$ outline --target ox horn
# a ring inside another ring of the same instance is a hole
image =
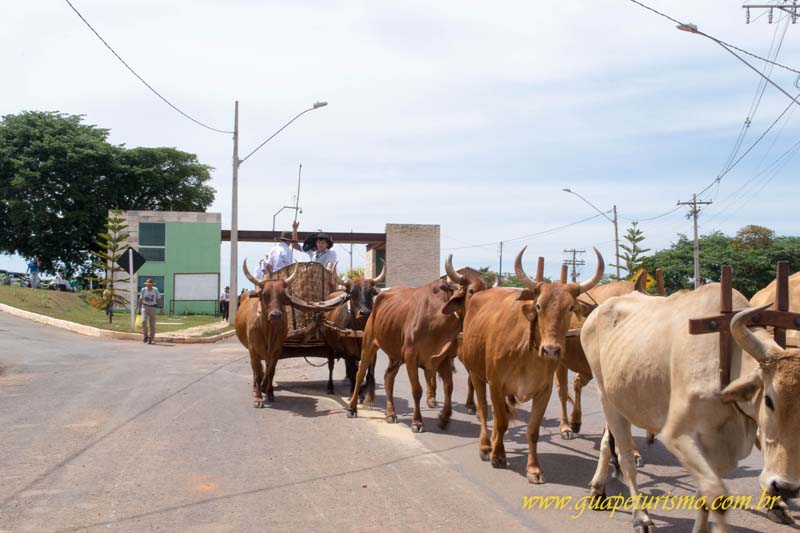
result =
[[[298,272],[299,267],[299,263],[295,263],[295,267],[291,275],[284,280],[288,287],[293,282]]]
[[[253,283],[256,287],[263,288],[264,282],[257,279],[251,274],[247,266],[246,257],[243,263],[243,271],[247,279]]]
[[[386,277],[386,266],[384,262],[384,264],[381,273],[378,277],[373,279],[374,284],[375,283],[380,283],[384,281]]]
[[[731,331],[738,345],[760,363],[765,363],[775,352],[777,345],[764,342],[751,332],[747,327],[748,320],[754,315],[770,307],[773,303],[769,303],[759,307],[753,307],[747,308],[737,313],[733,318],[730,325]]]
[[[538,282],[531,280],[524,271],[522,265],[522,256],[527,248],[527,244],[519,251],[515,259],[514,265],[515,273],[520,281],[525,285],[525,287],[532,291],[536,291],[538,284]]]
[[[292,306],[303,311],[315,313],[331,311],[343,303],[350,299],[349,293],[345,293],[326,301],[316,303],[306,301],[289,293],[287,293]]]
[[[455,270],[452,263],[452,254],[449,254],[445,262],[445,268],[447,275],[453,283],[457,284],[461,284],[464,277],[457,272]]]
[[[500,279],[497,273],[493,273],[494,280],[492,286],[492,288],[496,288],[500,286]]]
[[[586,292],[598,284],[601,280],[603,276],[605,266],[604,261],[602,256],[596,247],[593,248],[595,252],[598,260],[596,273],[592,279],[582,282],[579,284],[580,291],[578,292],[582,293]]]

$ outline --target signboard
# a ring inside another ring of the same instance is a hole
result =
[[[130,267],[129,260],[132,250],[133,262],[133,273],[135,273],[146,263],[146,259],[134,249],[128,247],[117,260],[116,262],[119,267],[124,269],[126,272],[130,272]]]
[[[648,289],[656,282],[655,278],[645,271],[646,276],[645,283],[645,288]],[[638,277],[645,269],[641,268],[630,277],[630,281],[635,281]]]

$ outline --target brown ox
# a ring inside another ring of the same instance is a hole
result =
[[[719,505],[728,495],[721,477],[735,468],[739,460],[748,456],[760,430],[764,468],[759,478],[760,484],[768,493],[786,498],[795,498],[800,488],[800,412],[797,408],[797,399],[800,395],[800,349],[782,350],[762,327],[751,332],[746,326],[748,319],[763,308],[752,308],[737,314],[729,327],[736,341],[731,350],[731,384],[720,392],[718,363],[719,335],[689,335],[688,320],[719,313],[720,285],[715,283],[666,297],[652,297],[634,293],[608,300],[591,314],[581,331],[581,341],[594,374],[609,429],[616,436],[623,475],[634,502],[639,498],[635,467],[629,443],[631,424],[661,434],[664,443],[690,473],[698,485],[698,493],[709,506],[719,531],[727,531],[724,512]],[[610,452],[608,438],[604,435],[596,472],[591,482],[591,493],[599,502],[604,496]],[[646,509],[635,508],[632,512],[636,531],[649,531],[654,528]],[[709,509],[700,509],[693,531],[708,531]],[[788,523],[792,518],[779,505],[767,513],[772,520]],[[733,290],[733,309],[745,307],[749,301]]]
[[[466,297],[489,287],[479,278],[464,277],[458,286],[439,279],[418,288],[392,288],[379,294],[365,328],[361,358],[354,392],[348,407],[347,417],[357,417],[358,389],[367,369],[373,362],[378,349],[382,349],[389,357],[384,384],[387,399],[386,420],[393,423],[397,420],[393,402],[394,379],[401,364],[406,364],[414,400],[413,431],[420,432],[424,429],[419,405],[422,393],[419,377],[419,368],[423,368],[428,376],[432,372],[438,372],[443,381],[445,398],[443,407],[438,418],[440,427],[445,428],[449,422],[452,412],[451,398],[453,389],[452,374],[458,335],[461,329],[461,320],[457,312],[463,312]]]
[[[598,260],[597,271],[591,280],[581,283],[544,283],[530,280],[522,268],[523,247],[515,259],[515,272],[527,289],[521,290],[500,288],[474,295],[467,305],[464,322],[461,356],[476,392],[481,427],[479,445],[482,460],[490,459],[493,467],[505,467],[506,459],[503,438],[508,425],[513,402],[533,399],[527,433],[529,450],[526,474],[530,483],[544,483],[543,471],[538,462],[537,445],[540,424],[552,391],[554,373],[566,350],[566,337],[570,319],[579,295],[596,285],[602,277],[604,269],[603,258],[595,248]],[[487,382],[490,389],[494,424],[491,441],[488,436],[486,386]]]
[[[245,259],[243,266],[244,275],[257,287],[256,291],[239,295],[239,306],[235,320],[235,330],[240,341],[249,351],[253,376],[253,385],[254,407],[260,408],[264,406],[262,394],[266,394],[268,402],[274,401],[273,380],[275,371],[288,331],[288,322],[284,307],[289,305],[308,312],[321,312],[330,310],[347,299],[347,295],[321,304],[313,304],[291,295],[287,290],[296,277],[297,267],[289,277],[283,280],[257,280],[248,270]],[[266,367],[265,371],[262,360]]]
[[[800,312],[800,272],[796,272],[789,277],[789,310],[793,312]],[[750,300],[751,306],[760,306],[770,302],[774,304],[776,293],[775,288],[777,282],[773,280],[769,285],[755,294]],[[800,331],[792,330],[786,331],[786,339],[787,345],[796,347],[800,346]]]
[[[340,306],[324,315],[325,319],[331,323],[337,328],[344,330],[363,331],[373,308],[375,296],[380,292],[376,285],[385,279],[386,272],[385,267],[377,278],[359,278],[352,280],[345,280],[339,283],[349,297],[349,304]],[[334,363],[334,358],[344,358],[347,377],[350,383],[350,393],[352,394],[355,384],[356,375],[361,354],[362,338],[343,336],[338,330],[326,326],[323,330],[325,339],[331,354],[328,361],[329,371],[328,392],[333,395],[334,391],[332,375]],[[366,406],[371,407],[374,399],[375,384],[374,377],[374,360],[368,371],[366,385]],[[340,296],[342,292],[334,292],[327,297],[332,298]]]

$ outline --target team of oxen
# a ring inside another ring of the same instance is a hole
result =
[[[770,494],[786,499],[798,497],[800,482],[800,349],[781,349],[764,328],[748,327],[748,319],[767,306],[751,307],[746,298],[734,290],[733,309],[742,309],[730,323],[733,336],[731,383],[720,392],[718,381],[719,335],[690,336],[688,320],[718,312],[719,284],[712,284],[664,297],[645,294],[640,280],[600,284],[605,264],[598,250],[595,276],[581,283],[532,279],[522,269],[523,247],[513,264],[524,289],[497,287],[472,274],[456,272],[449,257],[446,263],[447,279],[438,279],[420,287],[377,290],[376,279],[345,280],[326,302],[305,302],[291,295],[292,276],[284,280],[257,280],[244,268],[257,290],[242,295],[236,323],[237,336],[250,352],[254,375],[253,392],[256,406],[263,406],[262,394],[273,401],[272,381],[287,329],[284,305],[326,314],[326,319],[338,326],[325,334],[334,356],[345,357],[352,393],[346,416],[356,418],[360,398],[370,407],[374,398],[374,363],[379,348],[389,357],[384,379],[387,422],[397,422],[393,396],[395,376],[402,365],[406,366],[414,402],[411,429],[422,432],[420,368],[424,371],[429,405],[433,405],[436,374],[442,379],[444,400],[437,424],[446,429],[452,413],[454,359],[458,357],[469,373],[470,393],[466,407],[476,409],[480,420],[479,454],[494,467],[507,466],[504,438],[515,403],[531,401],[527,435],[529,449],[525,475],[530,483],[544,483],[544,471],[537,458],[538,431],[556,380],[562,409],[560,433],[567,440],[581,429],[580,389],[595,378],[607,424],[590,489],[595,505],[603,502],[610,457],[618,450],[621,471],[633,498],[639,494],[635,468],[642,463],[631,436],[631,424],[658,435],[693,477],[707,502],[728,496],[722,478],[758,445],[765,461],[759,484]],[[698,512],[694,530],[707,531],[710,514],[720,532],[727,529],[723,510],[705,507]],[[636,531],[655,529],[645,508],[632,514]],[[576,372],[572,415],[567,417],[567,369]],[[768,511],[769,519],[781,523],[793,522],[783,503]],[[794,302],[800,302],[800,274],[789,279]],[[363,338],[337,338],[336,331],[363,330]],[[490,400],[493,418],[491,437],[486,425]],[[770,293],[766,289],[753,298],[761,304]]]

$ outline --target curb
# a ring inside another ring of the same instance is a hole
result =
[[[142,337],[141,333],[119,332],[101,329],[43,315],[19,309],[0,303],[0,311],[18,317],[88,336],[106,339],[141,341]],[[235,329],[215,336],[202,337],[169,336],[169,334],[157,335],[155,340],[166,343],[183,344],[202,344],[213,343],[235,335]]]

